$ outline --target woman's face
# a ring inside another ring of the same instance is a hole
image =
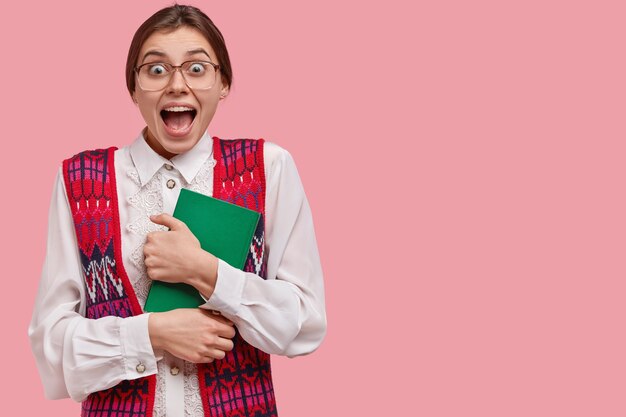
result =
[[[192,90],[186,84],[180,71],[174,71],[166,87],[159,91],[143,91],[137,82],[133,96],[147,125],[146,141],[159,154],[169,159],[175,155],[188,151],[197,143],[207,129],[215,113],[219,101],[228,94],[228,87],[223,85],[219,70],[216,75],[215,85],[207,90]],[[143,43],[136,65],[153,62],[162,62],[177,66],[189,60],[208,61],[218,64],[215,53],[206,38],[198,30],[184,26],[170,32],[155,32]],[[173,107],[194,109],[194,111],[175,112],[165,110]]]

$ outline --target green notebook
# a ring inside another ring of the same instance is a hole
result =
[[[182,188],[173,216],[183,221],[200,242],[202,248],[236,268],[243,269],[250,247],[253,235],[256,229],[260,214],[252,210],[189,190]],[[159,312],[168,311],[178,308],[196,308],[205,302],[196,289],[190,285],[181,283],[172,284],[154,280],[152,284],[144,308],[144,312]]]

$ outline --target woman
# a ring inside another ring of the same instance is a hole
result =
[[[223,36],[206,15],[194,7],[177,5],[158,11],[139,27],[132,41],[126,67],[127,87],[147,125],[131,145],[119,149],[113,148],[82,152],[62,162],[51,202],[47,253],[29,333],[47,399],[70,398],[82,402],[82,416],[276,416],[268,353],[293,356],[310,353],[320,345],[326,330],[322,275],[311,214],[293,159],[286,150],[268,141],[246,139],[230,140],[212,139],[207,129],[220,101],[228,95],[233,78]],[[244,270],[239,270],[203,250],[185,224],[171,216],[182,187],[253,208],[262,214]],[[207,302],[196,309],[179,309],[162,313],[144,313],[143,308],[152,280],[187,283],[195,287]]]

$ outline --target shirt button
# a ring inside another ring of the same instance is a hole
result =
[[[171,171],[173,168],[171,165],[167,164],[165,164],[165,169],[169,171]]]
[[[171,375],[175,376],[179,374],[180,370],[177,366],[173,366],[170,370]]]
[[[172,179],[169,179],[166,184],[166,186],[170,189],[174,188],[176,186],[176,182]]]
[[[136,371],[139,373],[141,373],[145,372],[145,368],[146,369],[144,364],[140,362],[136,367]]]

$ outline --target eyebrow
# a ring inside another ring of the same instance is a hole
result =
[[[163,52],[155,50],[153,50],[145,53],[142,59],[142,63],[144,62],[147,57],[151,55],[155,55],[161,57],[167,57],[167,54]],[[185,56],[189,56],[201,53],[205,54],[208,58],[212,61],[212,60],[209,54],[202,48],[198,48],[186,52]]]
[[[210,59],[211,59],[210,55],[202,48],[196,48],[198,49],[191,50],[186,53],[187,56],[194,55],[199,53],[203,53]]]

